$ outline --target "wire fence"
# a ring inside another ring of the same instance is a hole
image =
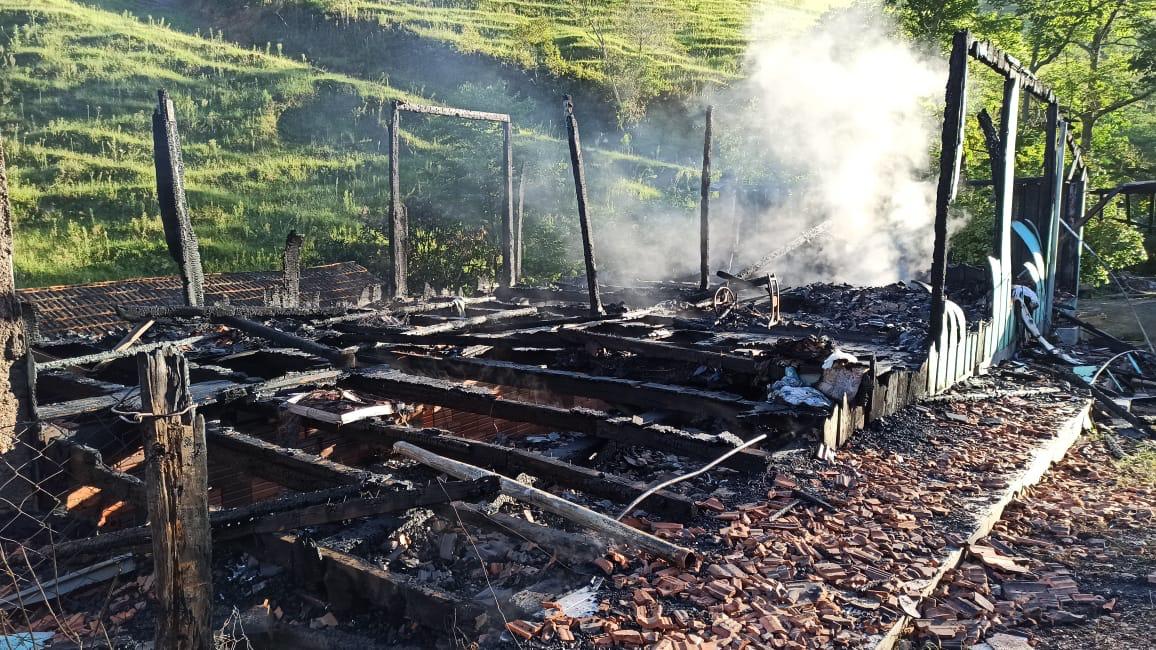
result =
[[[0,650],[43,647],[45,643],[67,641],[78,647],[113,646],[112,632],[132,618],[125,611],[137,612],[137,603],[147,599],[147,587],[138,578],[125,576],[133,567],[131,561],[108,563],[106,558],[58,557],[54,546],[60,542],[87,537],[121,524],[124,520],[110,521],[108,512],[125,506],[102,496],[97,488],[78,485],[69,472],[68,461],[59,444],[43,437],[41,431],[51,431],[31,422],[17,422],[4,437],[6,451],[0,451]],[[133,443],[139,448],[139,440],[121,430],[101,438],[113,448],[104,450],[119,461],[131,457]]]

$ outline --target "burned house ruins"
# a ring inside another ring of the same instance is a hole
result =
[[[991,569],[1016,565],[1000,547],[981,543],[1016,493],[1040,478],[1080,435],[1093,401],[1060,369],[1051,374],[1000,365],[1039,340],[1048,347],[1056,309],[1075,291],[1081,250],[1064,226],[1084,218],[1087,172],[1054,93],[994,46],[961,31],[955,40],[947,83],[930,281],[861,288],[829,284],[795,285],[774,271],[775,252],[738,274],[719,272],[709,258],[711,118],[707,115],[702,181],[700,278],[615,287],[599,283],[576,108],[568,97],[563,107],[587,272],[583,283],[526,287],[521,276],[522,225],[514,205],[511,119],[503,114],[395,102],[390,142],[389,278],[377,278],[356,260],[302,269],[300,233],[288,235],[281,272],[203,274],[185,194],[177,116],[163,91],[153,117],[158,192],[168,248],[180,276],[16,291],[11,272],[12,221],[1,174],[6,393],[1,559],[10,584],[0,585],[4,630],[52,646],[204,648],[242,638],[256,647],[775,647],[895,647],[906,637],[965,648],[984,638],[998,616],[1003,623],[1068,611],[1052,594],[1063,575],[1019,599],[1010,585],[941,615],[962,585],[988,584]],[[501,123],[505,155],[499,286],[491,295],[414,295],[407,283],[407,218],[398,187],[398,126],[404,112]],[[970,74],[999,74],[1006,83],[991,155],[997,215],[989,266],[980,283],[954,282],[947,263],[948,211],[958,190]],[[1021,179],[1015,164],[1017,110],[1026,95],[1047,108],[1045,169]],[[813,232],[783,245],[803,247]]]

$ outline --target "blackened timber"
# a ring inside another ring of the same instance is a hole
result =
[[[301,252],[305,239],[294,230],[289,232],[283,252],[282,306],[293,307],[300,307],[301,261]]]
[[[940,174],[937,191],[933,254],[931,275],[932,295],[928,335],[932,345],[936,345],[944,328],[944,318],[946,306],[945,286],[946,282],[949,208],[957,193],[960,167],[962,161],[967,84],[967,49],[972,39],[968,31],[962,30],[955,33],[949,68],[949,76],[945,92],[945,108],[941,139]]]
[[[472,481],[457,481],[441,484],[432,484],[423,489],[385,491],[378,495],[350,499],[342,501],[309,505],[256,517],[240,509],[225,511],[213,519],[215,541],[253,534],[270,533],[404,511],[419,507],[427,507],[456,500],[471,500],[491,498],[497,495],[499,486],[496,478],[485,478]]]
[[[480,611],[479,607],[454,595],[426,585],[412,577],[386,571],[365,560],[321,546],[292,535],[282,534],[261,536],[259,555],[285,567],[309,587],[323,587],[331,604],[349,605],[351,595],[361,599],[375,607],[435,629],[444,630],[448,622],[456,622],[460,626],[471,627]]]
[[[517,255],[516,251],[517,237],[515,230],[515,223],[513,185],[514,170],[511,125],[508,119],[502,124],[503,139],[504,195],[504,206],[501,231],[501,242],[503,259],[500,270],[499,285],[505,287],[513,286],[517,280]]]
[[[336,427],[318,420],[305,419],[316,427],[334,430],[359,443],[381,448],[390,448],[394,442],[402,441],[414,444],[449,458],[478,465],[507,476],[514,477],[523,472],[535,475],[547,481],[621,503],[628,503],[645,492],[647,485],[616,475],[598,471],[520,449],[458,437],[439,429],[405,427],[364,420]],[[647,500],[646,509],[675,519],[686,520],[694,517],[698,510],[691,499],[662,489]]]
[[[408,292],[407,286],[408,264],[408,218],[401,200],[399,156],[400,158],[400,122],[401,102],[393,101],[389,133],[389,170],[390,182],[388,220],[389,253],[391,262],[390,271],[390,286],[391,296],[395,298],[405,296]]]
[[[341,383],[350,388],[389,399],[399,399],[421,404],[437,405],[495,418],[541,425],[564,431],[574,431],[625,444],[643,446],[673,453],[712,460],[735,447],[717,436],[694,434],[669,426],[638,424],[628,417],[615,417],[601,411],[582,408],[569,409],[501,398],[492,391],[442,380],[418,377],[390,369],[368,369],[349,376]],[[746,449],[730,458],[723,464],[739,469],[757,471],[765,470],[770,456],[760,450]]]
[[[989,42],[985,41],[975,41],[967,34],[965,45],[969,50],[969,54],[976,59],[1002,75],[1007,79],[1014,81],[1036,98],[1046,103],[1056,103],[1055,93],[1044,84],[1018,61]]]
[[[499,512],[487,512],[485,508],[475,504],[460,502],[454,502],[448,505],[436,506],[432,509],[447,521],[467,523],[480,528],[484,528],[529,541],[551,554],[576,562],[590,562],[604,555],[609,545],[607,541],[586,530],[579,533],[568,532],[549,526],[532,523],[524,519]]]
[[[735,394],[689,387],[594,375],[497,360],[460,357],[441,357],[397,354],[392,357],[392,363],[410,372],[430,377],[475,380],[498,385],[512,386],[531,390],[544,388],[552,392],[595,398],[606,402],[732,419],[737,418],[739,414],[758,408],[758,404]]]
[[[221,317],[220,321],[229,327],[243,331],[249,334],[323,358],[339,368],[348,368],[356,365],[354,350],[343,350],[320,344],[315,341],[308,339],[247,319],[235,317]]]
[[[206,439],[210,448],[210,458],[216,460],[221,459],[251,474],[298,491],[309,491],[321,486],[352,485],[364,485],[382,481],[381,475],[343,465],[301,450],[280,446],[215,424],[206,428]]]
[[[713,106],[708,106],[706,110],[702,169],[700,183],[700,275],[699,290],[706,291],[709,280],[709,207],[711,180],[711,161],[713,117]]]
[[[197,239],[190,220],[184,188],[184,170],[179,132],[176,125],[174,106],[166,91],[158,90],[158,103],[152,118],[157,195],[167,244],[171,256],[178,265],[184,290],[185,303],[190,306],[204,305],[204,279]]]
[[[207,650],[213,647],[211,623],[212,593],[211,532],[209,524],[206,449],[203,417],[196,414],[191,394],[187,362],[174,347],[137,355],[142,411],[148,414],[141,422],[142,441],[145,453],[145,470],[148,511],[152,534],[152,548],[156,586],[156,612],[155,647],[179,650]]]
[[[253,318],[320,318],[346,314],[349,310],[344,307],[311,308],[289,307],[276,307],[252,305],[234,305],[230,304],[198,307],[159,305],[151,305],[145,306],[135,305],[117,306],[117,313],[127,321],[135,322],[165,318],[211,318],[230,317]]]
[[[197,344],[215,339],[216,335],[199,337],[190,337],[176,340],[153,342],[125,348],[112,350],[73,357],[57,359],[36,364],[38,371],[42,371],[73,367],[104,362],[135,355],[140,352],[145,352],[171,345],[180,348],[197,345]]]
[[[515,258],[515,284],[521,283],[523,278],[523,259],[524,251],[523,234],[527,164],[523,161],[520,175],[519,176],[518,191],[518,202],[515,217],[514,235],[515,237],[514,254]]]
[[[268,395],[284,390],[309,385],[331,385],[342,375],[341,371],[329,369],[297,373],[290,373],[276,378],[253,384],[245,384],[229,381],[198,382],[190,387],[193,399],[200,407],[250,396]],[[44,420],[83,416],[99,412],[119,404],[126,409],[139,409],[139,399],[134,397],[135,389],[127,387],[119,388],[115,391],[105,395],[39,406],[39,416]]]
[[[581,230],[588,288],[590,310],[593,315],[601,315],[605,313],[599,293],[596,264],[592,232],[588,211],[587,189],[577,121],[574,115],[573,103],[569,95],[563,97],[564,118],[567,130],[572,169],[575,185],[578,212]]]
[[[395,109],[415,113],[436,115],[483,121],[508,123],[512,120],[508,114],[486,112],[447,107],[399,102],[395,102]]]
[[[506,310],[462,319],[447,321],[430,325],[415,327],[407,331],[407,335],[416,336],[461,330],[488,323],[533,316],[538,313],[537,307],[522,307],[522,308]]]
[[[99,488],[103,496],[125,501],[137,506],[145,506],[147,502],[145,483],[139,478],[112,468],[105,464],[100,451],[72,440],[66,435],[52,438],[45,450],[45,454],[66,469],[70,477],[78,484]]]
[[[560,328],[557,333],[557,337],[563,340],[580,343],[589,343],[610,349],[630,352],[640,356],[681,361],[703,365],[713,368],[760,377],[768,373],[770,361],[732,354],[688,348],[666,342],[631,338],[609,334],[591,332],[575,328]]]

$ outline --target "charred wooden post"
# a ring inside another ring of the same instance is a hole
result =
[[[283,254],[282,307],[300,307],[301,261],[301,252],[305,239],[294,230],[290,232],[287,237]]]
[[[174,105],[165,90],[158,90],[158,106],[153,115],[154,158],[157,183],[157,193],[166,240],[170,254],[179,266],[187,305],[195,306],[204,305],[204,280],[198,244],[190,219],[183,181],[184,171],[179,133],[176,126]]]
[[[391,262],[390,279],[390,295],[395,298],[404,296],[408,293],[407,285],[408,263],[407,253],[408,241],[408,219],[401,201],[399,160],[400,150],[400,102],[393,101],[389,131],[389,149],[390,199],[388,217],[389,222],[388,226],[389,248]]]
[[[519,177],[518,198],[517,209],[515,215],[514,237],[515,237],[514,253],[515,259],[515,284],[521,284],[523,277],[523,258],[524,252],[523,233],[526,177],[527,167],[525,162],[523,162]]]
[[[1047,239],[1043,242],[1046,258],[1046,277],[1045,296],[1041,296],[1042,304],[1043,327],[1047,330],[1053,322],[1052,309],[1055,301],[1056,277],[1060,252],[1060,222],[1064,217],[1064,205],[1065,151],[1064,144],[1068,129],[1067,122],[1060,119],[1058,103],[1053,103],[1048,106],[1048,128],[1049,146],[1053,151],[1044,174],[1047,185],[1047,213],[1044,223],[1046,227],[1040,231],[1041,236]]]
[[[965,29],[955,34],[945,95],[945,111],[941,137],[942,147],[934,229],[935,238],[931,274],[932,296],[929,329],[929,339],[934,345],[943,329],[946,304],[945,288],[948,236],[947,227],[949,206],[954,200],[958,190],[959,170],[962,162],[964,126],[966,111],[967,59],[971,36]]]
[[[575,185],[577,203],[583,243],[584,258],[587,274],[590,308],[592,314],[601,316],[605,313],[599,293],[596,264],[592,238],[591,226],[587,209],[587,190],[577,122],[573,110],[573,103],[570,96],[566,94],[563,98],[564,119],[566,123],[571,161]]]
[[[711,184],[711,160],[713,116],[713,106],[708,106],[706,110],[704,140],[703,160],[701,176],[700,199],[700,279],[699,288],[704,291],[707,289],[709,280],[709,199]]]
[[[986,149],[989,156],[989,163],[994,191],[997,195],[1000,191],[1000,171],[1002,167],[1002,147],[1000,143],[999,134],[990,114],[986,109],[981,109],[977,115],[977,120],[984,135]]]
[[[515,225],[513,183],[514,172],[513,168],[512,127],[510,121],[502,122],[503,142],[504,182],[505,202],[501,234],[501,242],[503,259],[499,279],[500,286],[507,288],[517,283],[517,264],[516,251],[517,236],[515,232]]]
[[[1015,156],[1017,133],[1018,112],[1017,108],[1021,94],[1019,81],[1014,77],[1009,77],[1004,84],[1003,102],[1001,108],[1000,143],[1002,148],[999,175],[996,182],[999,190],[996,196],[996,221],[994,234],[993,251],[995,258],[1003,260],[1010,259],[1011,249],[1011,227],[1013,208],[1015,172]]]
[[[16,293],[13,262],[13,216],[10,203],[3,146],[0,142],[0,345],[4,351],[0,359],[0,465],[0,497],[11,503],[22,503],[32,485],[27,481],[15,479],[16,468],[27,467],[32,455],[31,448],[24,444],[32,433],[25,424],[32,419],[35,401],[33,395],[34,380],[28,371],[30,360],[22,310]]]
[[[146,456],[145,474],[156,581],[157,606],[155,647],[185,650],[207,650],[213,647],[211,620],[212,595],[211,544],[208,507],[207,458],[203,418],[196,414],[191,395],[187,360],[174,347],[142,354],[137,357],[142,409],[142,439]]]

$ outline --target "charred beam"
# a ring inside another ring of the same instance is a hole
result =
[[[412,328],[405,333],[410,336],[417,336],[448,332],[462,330],[489,323],[533,316],[538,313],[538,309],[534,307],[525,307],[521,308],[506,310],[493,313]]]
[[[956,31],[950,62],[949,76],[945,92],[945,108],[941,139],[940,175],[938,184],[934,228],[935,234],[931,275],[932,295],[928,335],[932,346],[936,345],[943,330],[946,305],[945,287],[946,279],[949,209],[957,194],[960,167],[962,162],[967,84],[967,49],[972,41],[970,34],[966,31]]]
[[[573,103],[570,96],[563,96],[564,118],[567,130],[572,169],[575,185],[578,213],[582,235],[584,258],[586,268],[590,310],[593,315],[601,315],[605,313],[599,293],[596,264],[592,232],[588,211],[587,189],[577,121],[575,117]]]
[[[499,285],[505,287],[513,286],[517,281],[517,262],[516,251],[517,235],[515,231],[515,223],[513,185],[514,169],[511,124],[508,119],[502,124],[503,140],[504,194],[505,202],[501,229],[502,263],[500,270]]]
[[[185,348],[215,339],[217,335],[209,335],[150,343],[124,348],[37,363],[38,372],[101,363],[135,355],[140,352],[147,352],[160,349],[166,346],[173,346],[179,348]]]
[[[166,240],[170,254],[179,267],[184,289],[185,303],[190,306],[204,305],[204,279],[197,239],[190,220],[184,188],[184,170],[179,133],[176,124],[174,106],[166,91],[158,90],[158,104],[153,115],[154,158],[157,184],[157,193]]]
[[[495,418],[541,425],[564,431],[575,431],[626,444],[644,446],[668,452],[701,458],[713,459],[732,449],[733,445],[716,436],[689,433],[672,427],[640,424],[627,417],[615,417],[600,411],[580,408],[568,409],[501,398],[488,390],[435,379],[416,377],[394,370],[374,369],[353,374],[343,383],[351,388],[390,399],[400,399],[422,404],[438,405]],[[765,452],[747,449],[733,456],[724,463],[728,466],[753,471],[764,471],[770,458]]]
[[[311,587],[325,589],[330,604],[339,609],[352,605],[351,596],[361,599],[375,607],[437,629],[443,629],[449,620],[471,628],[481,609],[455,595],[422,584],[412,577],[385,571],[362,559],[324,547],[292,535],[270,535],[261,537],[261,555],[293,572],[298,580]]]
[[[645,492],[648,486],[617,475],[606,473],[527,451],[495,444],[461,438],[439,429],[405,427],[370,421],[360,421],[336,427],[322,421],[305,418],[319,428],[336,430],[352,440],[379,448],[391,448],[394,442],[408,442],[450,458],[483,466],[503,475],[514,477],[523,472],[532,474],[548,481],[621,503],[628,503]],[[693,500],[662,489],[647,500],[647,508],[653,512],[681,520],[691,519],[698,512]]]
[[[483,121],[508,123],[512,120],[508,114],[485,112],[448,107],[444,107],[400,102],[396,102],[394,107],[398,110],[409,112]]]
[[[301,262],[301,252],[305,239],[294,230],[290,232],[287,237],[283,253],[282,299],[284,307],[300,308]]]
[[[290,347],[324,359],[340,368],[350,368],[356,366],[355,351],[351,349],[343,350],[320,344],[316,342],[251,320],[231,316],[218,319],[223,323],[228,326],[276,343]]]
[[[210,447],[210,459],[223,460],[244,470],[246,474],[261,477],[297,491],[309,491],[321,486],[354,485],[366,485],[382,481],[384,476],[354,468],[296,449],[281,446],[222,427],[218,422],[206,428],[206,439]]]
[[[628,544],[670,561],[679,567],[695,567],[701,559],[691,550],[630,527],[613,519],[539,489],[499,476],[502,493],[524,502],[532,504],[620,542]],[[475,466],[445,458],[405,442],[399,442],[394,445],[395,452],[437,470],[465,480],[475,480],[479,478],[497,475]]]
[[[388,220],[389,253],[391,262],[390,283],[391,296],[395,298],[405,296],[408,292],[407,286],[408,266],[408,219],[401,199],[399,159],[400,155],[400,116],[402,104],[397,101],[393,101],[389,131],[389,153],[390,197]]]
[[[709,280],[709,203],[710,197],[711,175],[712,132],[713,124],[713,106],[708,106],[706,110],[703,158],[700,187],[700,275],[699,290],[706,291]]]
[[[346,314],[349,310],[344,307],[318,308],[278,307],[247,305],[216,305],[200,307],[157,305],[142,306],[138,305],[117,306],[117,313],[126,320],[133,322],[166,318],[222,318],[227,317],[250,318],[299,318],[308,319],[328,317]]]

